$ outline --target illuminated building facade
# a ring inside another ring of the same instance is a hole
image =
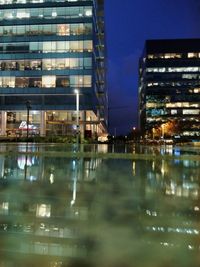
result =
[[[139,86],[140,104],[140,124],[143,134],[149,137],[179,137],[189,139],[200,139],[200,52],[200,39],[180,39],[178,40],[148,40],[146,43],[143,55],[140,60],[139,74],[140,76]]]
[[[87,133],[91,137],[97,136],[106,131],[107,119],[107,96],[105,87],[104,60],[104,0],[60,0],[56,1],[48,0],[0,0],[0,71],[1,131],[0,135],[5,135],[9,132],[23,134],[23,129],[27,129],[27,101],[30,101],[29,128],[33,134],[48,135],[72,135],[76,130],[76,100],[75,89],[78,89],[80,100],[80,110],[79,114],[80,130],[83,135]]]

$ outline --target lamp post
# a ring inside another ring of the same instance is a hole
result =
[[[136,136],[136,127],[133,127],[133,142],[137,141],[135,140],[136,138],[135,134]]]
[[[27,114],[27,140],[28,142],[29,132],[29,114],[31,107],[31,103],[28,99],[26,102]]]
[[[80,100],[79,89],[75,89],[76,99],[76,143],[78,148],[79,141],[81,140],[79,140],[80,130],[79,114],[80,112],[79,107],[80,109]]]
[[[161,136],[162,134],[162,138],[164,141],[165,133],[165,125],[163,123],[161,126],[161,132],[162,130]]]

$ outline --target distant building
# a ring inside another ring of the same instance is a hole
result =
[[[80,127],[81,133],[89,137],[101,135],[107,131],[107,95],[105,85],[104,38],[104,0],[59,0],[55,1],[49,0],[0,0],[0,98],[1,130],[0,135],[5,135],[9,132],[23,132],[22,126],[27,129],[27,101],[30,101],[30,130],[41,135],[70,135],[76,133],[76,98],[75,89],[78,89],[80,97]]]
[[[188,139],[200,139],[200,39],[179,39],[177,40],[147,40],[145,46],[144,53],[140,60],[139,73],[140,78],[139,85],[140,107],[140,125],[143,135],[150,137],[172,137],[176,136]]]

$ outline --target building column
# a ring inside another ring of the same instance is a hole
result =
[[[40,136],[46,136],[46,112],[45,111],[41,111],[40,122]]]
[[[6,128],[7,116],[7,112],[5,111],[1,111],[1,130],[0,135],[2,136],[6,136]]]

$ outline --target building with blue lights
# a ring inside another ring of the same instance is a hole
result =
[[[81,134],[91,137],[96,137],[107,131],[107,95],[105,85],[104,34],[104,0],[59,0],[55,1],[49,0],[0,0],[0,91],[1,135],[22,133],[27,127],[27,100],[30,104],[29,129],[31,134],[50,135],[73,135],[76,131],[76,117],[77,119],[75,89],[79,91],[80,101],[80,108],[79,117]]]

